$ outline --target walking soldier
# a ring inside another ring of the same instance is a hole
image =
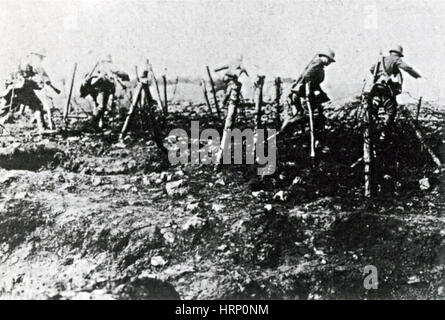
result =
[[[323,104],[331,100],[323,90],[320,85],[325,80],[325,67],[326,67],[335,62],[335,52],[329,49],[325,52],[318,53],[306,68],[302,74],[293,84],[289,95],[290,105],[294,108],[292,117],[286,119],[282,125],[280,133],[284,132],[289,129],[291,125],[299,123],[303,124],[306,120],[304,113],[309,110],[305,109],[307,103],[303,106],[300,99],[302,99],[310,104],[310,106],[318,111],[318,123],[320,129],[324,129],[325,123],[325,117],[323,113]]]
[[[397,46],[389,51],[389,55],[384,57],[370,69],[371,73],[375,75],[374,84],[366,94],[366,102],[371,108],[371,114],[373,118],[377,118],[379,107],[383,107],[387,115],[387,119],[385,120],[383,130],[380,136],[380,140],[385,140],[393,123],[397,113],[397,106],[398,106],[396,98],[402,91],[403,78],[402,75],[401,70],[403,70],[416,79],[422,76],[402,60],[403,54],[403,49],[401,46]]]
[[[116,82],[125,88],[125,86],[122,81],[128,81],[128,75],[122,72],[112,69],[112,59],[109,54],[98,63],[90,74],[88,74],[82,83],[80,89],[80,93],[81,97],[85,97],[89,95],[94,99],[95,105],[92,120],[96,129],[102,129],[104,124],[104,115],[107,109],[108,104],[113,102],[113,98],[116,91]]]
[[[43,115],[44,108],[46,110],[48,117],[49,129],[52,130],[54,129],[52,118],[51,107],[47,101],[43,101],[36,93],[35,91],[40,91],[45,88],[45,86],[49,87],[59,94],[60,90],[53,86],[48,75],[42,66],[42,62],[45,57],[44,53],[31,52],[27,57],[26,61],[20,65],[17,72],[13,74],[12,79],[7,84],[6,90],[2,95],[6,102],[6,105],[15,106],[27,106],[34,111],[35,118],[39,130],[42,134],[47,128]],[[9,114],[13,111],[12,110],[8,110]]]

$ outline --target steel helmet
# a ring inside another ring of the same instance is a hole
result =
[[[28,54],[30,55],[34,55],[37,56],[41,58],[45,58],[46,56],[46,51],[45,49],[41,49],[41,50],[32,51]]]
[[[399,45],[396,46],[392,49],[389,50],[390,54],[392,52],[398,53],[401,57],[404,57],[403,52],[403,47]]]
[[[326,49],[328,50],[319,53],[319,56],[324,56],[328,58],[333,62],[336,62],[335,57],[335,52],[331,49]]]

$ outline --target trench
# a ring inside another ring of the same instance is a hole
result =
[[[5,148],[0,148],[0,168],[8,170],[21,170],[34,171],[34,172],[47,167],[57,165],[57,161],[63,153],[58,149],[54,147],[38,144],[40,145],[27,145],[23,146],[17,145],[12,145]]]

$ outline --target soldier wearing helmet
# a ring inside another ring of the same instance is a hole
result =
[[[293,83],[289,97],[290,105],[294,108],[293,112],[293,116],[285,120],[281,128],[280,133],[288,130],[293,124],[302,123],[306,120],[304,116],[305,110],[301,103],[301,99],[309,99],[310,102],[313,109],[318,111],[318,126],[323,130],[325,123],[325,117],[323,113],[323,104],[330,100],[326,93],[322,90],[321,85],[325,78],[325,68],[336,61],[335,58],[335,52],[330,49],[325,51],[319,52],[309,64],[299,78]]]
[[[5,98],[8,102],[13,101],[15,106],[28,106],[34,113],[38,128],[41,133],[46,132],[47,126],[44,119],[43,112],[45,110],[48,116],[49,129],[53,130],[54,126],[51,113],[52,99],[48,92],[44,91],[45,86],[49,86],[54,90],[60,92],[57,88],[53,87],[49,77],[42,65],[43,60],[46,56],[44,51],[34,51],[29,53],[19,66],[17,71],[13,76],[4,95]],[[10,108],[8,118],[13,110],[12,111]]]
[[[421,75],[401,59],[404,57],[402,46],[399,45],[389,50],[389,55],[383,56],[379,62],[371,67],[370,72],[375,75],[374,84],[368,94],[367,92],[367,101],[371,108],[373,117],[377,117],[379,106],[383,107],[388,116],[384,124],[384,128],[380,137],[381,140],[385,140],[393,123],[397,113],[397,103],[396,96],[402,92],[403,76],[402,78],[401,70],[403,70],[416,79],[421,78]]]
[[[102,57],[98,62],[92,73],[86,76],[81,85],[81,97],[85,97],[89,95],[94,99],[95,107],[92,118],[93,124],[96,129],[102,129],[105,121],[105,113],[109,104],[113,105],[114,101],[114,95],[116,91],[116,85],[119,84],[124,89],[126,89],[126,85],[121,82],[129,80],[128,74],[114,69],[112,57],[109,54]]]

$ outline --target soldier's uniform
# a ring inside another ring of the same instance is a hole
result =
[[[23,105],[29,107],[34,113],[38,128],[40,132],[46,131],[47,127],[44,120],[43,113],[45,108],[43,102],[36,94],[35,90],[42,90],[46,84],[51,83],[45,70],[41,67],[36,67],[28,62],[19,66],[18,70],[14,75],[13,79],[9,82],[3,97],[9,105],[12,98],[15,106]],[[48,116],[51,129],[53,127],[51,114],[49,111]]]
[[[92,97],[95,103],[95,108],[93,112],[93,122],[97,128],[102,128],[104,121],[104,115],[107,109],[109,102],[112,102],[116,89],[116,81],[120,81],[118,78],[125,74],[118,71],[113,70],[111,66],[112,61],[109,55],[105,59],[101,60],[94,73],[89,77],[85,79],[81,86],[80,91],[81,97],[85,97],[89,95]]]
[[[422,76],[402,60],[403,54],[403,48],[399,46],[394,49],[390,50],[390,55],[381,58],[378,70],[375,70],[377,64],[371,67],[370,71],[373,75],[376,71],[375,83],[366,95],[366,101],[371,107],[371,115],[377,119],[379,106],[383,108],[387,114],[387,119],[385,120],[384,127],[381,138],[384,139],[393,123],[397,113],[397,103],[396,96],[402,92],[402,84],[403,80],[401,70],[403,70],[416,79]]]
[[[323,113],[323,104],[330,100],[326,93],[322,90],[321,85],[325,78],[325,68],[327,65],[325,61],[322,57],[326,57],[331,63],[335,61],[335,53],[331,50],[326,51],[328,52],[318,54],[310,63],[299,79],[293,85],[289,95],[290,105],[295,108],[293,116],[285,120],[281,128],[280,132],[283,132],[295,123],[302,123],[306,121],[304,115],[306,108],[302,106],[301,99],[309,99],[312,109],[318,112],[317,123],[319,128],[323,129],[325,125],[325,117]],[[306,92],[308,88],[310,92]]]

